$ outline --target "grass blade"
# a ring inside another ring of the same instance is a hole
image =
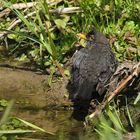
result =
[[[47,131],[31,123],[19,118],[15,118],[20,121],[26,125],[29,126],[34,129],[47,133],[52,135],[56,135],[54,133],[50,132]]]

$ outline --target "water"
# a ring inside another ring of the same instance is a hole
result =
[[[47,111],[41,110],[36,111],[30,110],[16,110],[15,114],[16,116],[32,123],[44,129],[48,132],[54,133],[55,135],[46,134],[42,133],[38,133],[26,134],[27,135],[21,138],[25,138],[24,137],[27,139],[31,138],[35,140],[35,139],[44,140],[86,140],[84,139],[88,140],[92,139],[93,140],[97,138],[96,134],[94,133],[93,132],[91,137],[91,133],[85,131],[85,129],[84,125],[82,121],[78,121],[74,119],[71,117],[72,111],[70,110],[58,110],[60,111],[54,110],[50,111],[52,110]],[[93,136],[94,134],[94,138]]]

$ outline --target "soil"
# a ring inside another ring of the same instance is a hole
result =
[[[56,82],[53,82],[51,87],[48,86],[47,75],[40,74],[30,71],[21,70],[17,69],[0,67],[0,99],[6,99],[10,100],[11,99],[15,99],[16,104],[18,104],[18,107],[25,108],[45,108],[55,106],[65,106],[65,104],[69,104],[70,102],[68,99],[68,93],[66,87],[68,80],[66,79],[61,81],[56,80]]]

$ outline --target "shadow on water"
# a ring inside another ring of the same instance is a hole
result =
[[[71,81],[69,81],[67,85],[67,89],[69,94],[69,98],[74,104],[73,108],[74,108],[72,115],[73,118],[79,121],[85,121],[85,117],[89,114],[89,110],[91,101],[95,99],[99,101],[100,102],[103,100],[104,96],[104,94],[100,96],[97,92],[92,93],[91,98],[92,99],[86,100],[80,100],[76,98],[75,97],[76,92],[75,94],[75,89],[74,87],[71,83]],[[84,98],[84,95],[83,96]]]
[[[68,91],[69,95],[69,99],[73,102],[73,109],[74,109],[72,113],[71,117],[77,120],[78,121],[84,121],[86,116],[87,116],[89,108],[90,102],[91,101],[82,101],[75,99],[74,95],[75,96],[74,92],[75,94],[75,90],[71,83],[71,81],[69,81],[66,87]]]

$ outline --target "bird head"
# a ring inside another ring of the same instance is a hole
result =
[[[78,38],[83,39],[87,41],[90,41],[94,43],[108,44],[108,41],[106,37],[101,33],[97,31],[95,30],[97,29],[93,29],[93,30],[86,34],[87,33],[79,33],[77,34]]]

